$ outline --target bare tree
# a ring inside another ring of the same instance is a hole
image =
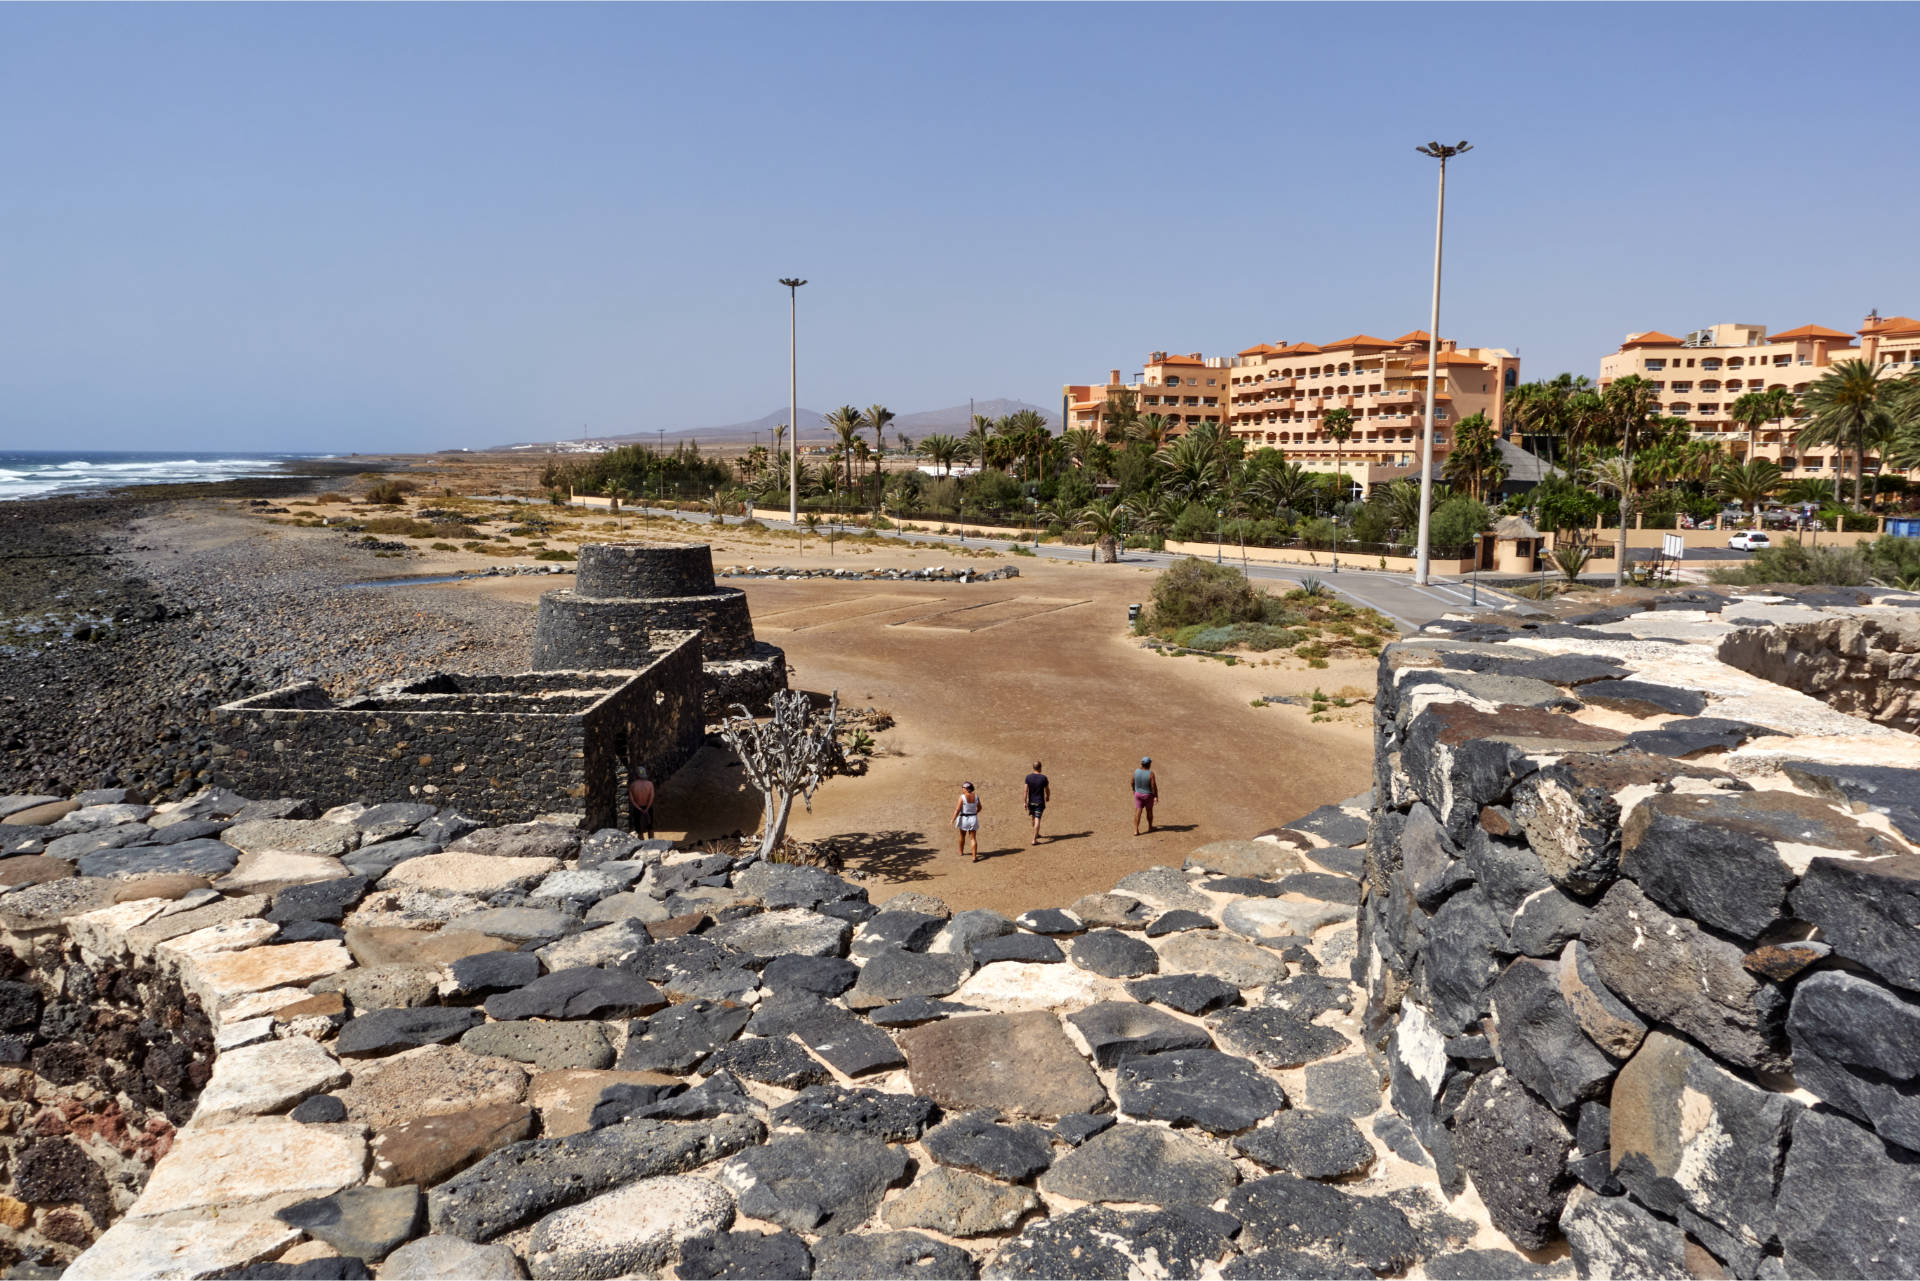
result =
[[[803,691],[777,691],[771,698],[772,716],[764,722],[756,720],[744,705],[735,704],[739,714],[726,717],[720,728],[721,736],[739,757],[750,781],[762,792],[764,814],[759,856],[770,859],[783,841],[796,796],[811,810],[811,795],[836,768],[841,756],[836,740],[838,699],[835,691],[822,717],[812,713],[811,700]]]

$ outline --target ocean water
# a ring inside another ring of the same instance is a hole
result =
[[[143,484],[214,481],[279,474],[283,462],[312,455],[258,453],[243,455],[198,452],[194,453],[50,451],[0,452],[0,501],[26,499]]]

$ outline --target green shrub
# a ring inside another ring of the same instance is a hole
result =
[[[562,549],[550,548],[538,552],[533,559],[542,561],[569,562],[578,559],[573,551]]]
[[[440,541],[432,544],[431,549],[436,551],[449,552],[458,550],[457,546],[448,542]]]
[[[1809,547],[1798,542],[1788,542],[1757,552],[1744,565],[1714,571],[1712,576],[1715,582],[1737,585],[1783,584],[1849,586],[1865,585],[1874,574],[1869,554],[1859,549],[1828,546]]]
[[[417,489],[418,485],[414,482],[405,480],[383,480],[370,487],[366,495],[366,501],[378,505],[396,506],[404,503],[406,494]]]
[[[1491,515],[1485,505],[1466,495],[1457,495],[1448,499],[1432,511],[1430,523],[1430,547],[1437,549],[1454,549],[1472,543],[1478,535],[1491,527]]]
[[[1222,626],[1235,622],[1260,622],[1266,617],[1266,595],[1252,585],[1240,569],[1188,557],[1178,561],[1156,579],[1152,594],[1153,628],[1162,632],[1197,624]]]

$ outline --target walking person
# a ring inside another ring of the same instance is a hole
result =
[[[953,822],[959,833],[959,855],[966,856],[969,837],[972,842],[972,856],[975,863],[981,860],[978,841],[978,830],[981,802],[971,781],[962,783],[962,790],[953,817]]]
[[[1134,835],[1140,835],[1140,822],[1143,812],[1146,819],[1148,833],[1154,832],[1154,807],[1159,797],[1157,777],[1152,768],[1151,757],[1142,757],[1138,768],[1133,772],[1132,785],[1134,804]]]
[[[1032,771],[1024,780],[1026,791],[1026,807],[1032,823],[1032,838],[1029,844],[1037,844],[1040,839],[1040,827],[1046,806],[1050,799],[1050,781],[1042,771],[1042,763],[1037,760],[1032,764]]]
[[[654,836],[654,810],[656,791],[645,767],[634,767],[628,797],[630,805],[630,828],[637,835],[650,839]]]

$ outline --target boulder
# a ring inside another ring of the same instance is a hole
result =
[[[881,911],[861,924],[853,939],[849,954],[858,958],[869,958],[888,950],[925,951],[946,924],[946,916],[889,908]]]
[[[992,1109],[1004,1115],[1052,1119],[1071,1113],[1101,1110],[1107,1103],[1106,1091],[1068,1040],[1052,1013],[1037,1012],[991,1014],[928,1024],[900,1033],[899,1042],[907,1057],[909,1074],[916,1091],[951,1109]]]
[[[1867,862],[1827,857],[1814,858],[1790,898],[1793,915],[1818,927],[1835,954],[1866,967],[1884,979],[1910,991],[1920,992],[1920,855],[1906,854]]]
[[[1288,1105],[1284,1090],[1250,1061],[1210,1049],[1184,1049],[1124,1060],[1116,1073],[1116,1093],[1120,1110],[1130,1117],[1196,1126],[1215,1134],[1239,1133]]]
[[[1574,1188],[1558,1223],[1568,1242],[1580,1277],[1644,1278],[1648,1281],[1683,1281],[1696,1275],[1688,1266],[1686,1237],[1681,1228],[1656,1216],[1625,1196],[1603,1196],[1585,1188]]]
[[[1455,1117],[1454,1135],[1460,1161],[1486,1204],[1492,1224],[1523,1249],[1541,1249],[1553,1240],[1568,1193],[1566,1160],[1573,1138],[1553,1110],[1527,1092],[1511,1074],[1498,1068],[1479,1077],[1468,1091]]]
[[[1517,779],[1532,773],[1534,756],[1611,751],[1624,743],[1624,736],[1547,710],[1501,705],[1488,710],[1461,701],[1422,703],[1417,697],[1402,702],[1400,716],[1407,717],[1401,737],[1401,762],[1416,796],[1429,805],[1452,839],[1462,840],[1484,806],[1505,802]]]
[[[575,828],[543,823],[526,823],[470,831],[447,846],[450,851],[497,857],[563,860],[574,857],[582,844],[582,834]]]
[[[911,1142],[921,1137],[939,1111],[930,1099],[869,1089],[848,1089],[832,1084],[811,1086],[772,1112],[774,1124],[816,1132],[860,1135],[888,1142]]]
[[[1375,1272],[1397,1272],[1412,1264],[1418,1253],[1418,1241],[1403,1212],[1383,1199],[1363,1198],[1320,1182],[1277,1174],[1241,1185],[1227,1201],[1227,1212],[1243,1221],[1239,1241],[1242,1251],[1300,1250],[1353,1259]]]
[[[869,1138],[828,1133],[776,1134],[764,1145],[747,1149],[727,1162],[718,1173],[719,1182],[736,1194],[742,1214],[786,1227],[828,1238],[857,1228],[875,1213],[887,1188],[904,1179],[910,1163],[900,1150]]]
[[[1306,1099],[1310,1108],[1349,1117],[1367,1117],[1378,1111],[1383,1103],[1380,1071],[1364,1055],[1308,1064],[1305,1069]]]
[[[847,1004],[856,1009],[871,1008],[911,997],[940,997],[954,992],[972,972],[973,963],[969,958],[954,954],[936,954],[890,950],[879,953],[867,961],[856,984],[846,995]]]
[[[1668,758],[1627,751],[1604,755],[1578,752],[1562,757],[1531,775],[1515,788],[1512,808],[1515,819],[1556,884],[1577,895],[1598,892],[1610,884],[1619,871],[1622,797],[1670,790],[1676,777],[1733,781],[1720,771],[1682,765]]]
[[[277,1212],[280,1218],[347,1257],[378,1261],[417,1233],[424,1205],[419,1188],[411,1186],[378,1188],[351,1187],[328,1196],[295,1203]]]
[[[1098,1067],[1112,1067],[1126,1059],[1178,1049],[1211,1048],[1213,1042],[1205,1029],[1134,1002],[1102,1002],[1067,1015],[1067,1021],[1082,1035]]]
[[[732,1223],[735,1203],[726,1190],[708,1179],[678,1175],[642,1179],[546,1216],[533,1226],[526,1248],[528,1270],[533,1278],[607,1278],[653,1273],[675,1262],[688,1241],[709,1238]]]
[[[1232,1255],[1237,1222],[1228,1214],[1185,1206],[1162,1210],[1118,1212],[1097,1205],[1032,1221],[1020,1235],[1007,1241],[988,1263],[983,1275],[1005,1281],[1039,1281],[1067,1277],[1197,1277],[1211,1274],[1206,1267]],[[1312,1276],[1337,1275],[1324,1260]],[[1263,1271],[1249,1274],[1264,1277],[1285,1274]]]
[[[720,1232],[708,1238],[697,1237],[682,1243],[678,1276],[684,1281],[755,1281],[760,1278],[806,1278],[811,1275],[812,1257],[804,1241],[793,1233],[783,1231],[764,1234],[750,1231]]]
[[[1623,828],[1621,868],[1649,897],[1667,910],[1743,939],[1755,939],[1780,917],[1788,890],[1818,852],[1844,858],[1871,858],[1898,853],[1887,839],[1837,812],[1830,802],[1785,791],[1772,790],[1735,793],[1694,793],[1654,795],[1632,809]]]
[[[931,1156],[941,1164],[975,1172],[1009,1182],[1026,1182],[1049,1167],[1053,1153],[1046,1132],[1028,1123],[998,1124],[990,1111],[966,1112],[950,1119],[924,1135],[924,1145]]]
[[[1259,987],[1285,979],[1288,972],[1286,962],[1274,952],[1226,933],[1208,930],[1175,935],[1158,944],[1161,972],[1207,975],[1239,988]]]
[[[1787,1277],[1900,1277],[1920,1274],[1920,1220],[1912,1211],[1920,1201],[1920,1156],[1885,1144],[1870,1131],[1843,1117],[1810,1110],[1796,1121],[1777,1200],[1777,1227]]]
[[[505,1245],[483,1245],[447,1236],[431,1235],[408,1242],[389,1255],[380,1270],[381,1281],[520,1281],[524,1275],[518,1257]]]
[[[1584,943],[1576,938],[1563,947],[1556,969],[1556,981],[1562,996],[1583,1031],[1602,1051],[1616,1059],[1629,1058],[1639,1046],[1647,1031],[1647,1024],[1608,989],[1595,970]]]
[[[444,994],[458,996],[481,995],[523,987],[540,976],[541,970],[537,956],[524,952],[489,952],[458,958],[448,968],[450,976]]]
[[[613,1064],[614,1052],[599,1024],[588,1022],[559,1022],[540,1020],[515,1020],[483,1023],[466,1032],[460,1039],[460,1046],[476,1056],[502,1058],[526,1064],[538,1070],[605,1069]]]
[[[927,1281],[970,1281],[977,1276],[977,1266],[971,1254],[960,1247],[915,1232],[903,1231],[827,1237],[815,1246],[814,1277],[856,1281],[890,1281],[894,1278],[923,1278]]]
[[[1310,1021],[1323,1014],[1332,1012],[1351,1013],[1356,993],[1353,984],[1346,978],[1306,973],[1268,987],[1260,1003],[1265,1007],[1280,1010],[1297,1018]]]
[[[1059,944],[1049,937],[1028,933],[1009,933],[980,938],[971,943],[966,952],[975,964],[983,966],[995,962],[1016,962],[1046,964],[1063,962],[1067,957]]]
[[[1112,978],[1125,978],[1157,972],[1159,963],[1158,954],[1150,944],[1113,929],[1095,929],[1076,938],[1071,945],[1070,960],[1076,967]]]
[[[1521,957],[1511,964],[1491,988],[1490,1001],[1495,1023],[1495,1044],[1503,1064],[1512,1075],[1559,1112],[1568,1113],[1581,1101],[1602,1095],[1615,1070],[1614,1063],[1585,1033],[1559,987],[1557,966]]]
[[[936,952],[968,953],[976,942],[989,938],[1012,934],[1016,928],[1012,921],[999,913],[983,909],[973,909],[953,914],[926,950]]]
[[[1212,907],[1211,901],[1193,887],[1184,871],[1168,867],[1154,867],[1130,874],[1115,884],[1113,892],[1130,896],[1163,911],[1181,909],[1205,912]]]
[[[1089,1202],[1141,1203],[1162,1206],[1209,1206],[1231,1190],[1238,1178],[1229,1159],[1176,1132],[1150,1125],[1118,1124],[1065,1154],[1039,1179],[1039,1188],[1045,1194]]]
[[[1313,1179],[1337,1179],[1366,1171],[1375,1160],[1375,1151],[1356,1125],[1347,1116],[1304,1109],[1284,1111],[1256,1129],[1238,1135],[1233,1141],[1234,1150],[1266,1167]]]
[[[708,1056],[702,1070],[710,1073],[727,1071],[749,1080],[791,1089],[798,1089],[826,1082],[830,1077],[829,1071],[793,1041],[783,1038],[756,1038],[734,1041],[719,1047]]]
[[[1069,910],[1089,925],[1098,928],[1141,928],[1153,915],[1152,909],[1144,908],[1138,899],[1126,894],[1104,893],[1084,895],[1069,906]]]
[[[852,927],[845,921],[803,909],[775,909],[717,925],[704,934],[708,940],[747,954],[771,958],[780,956],[837,957],[845,955]]]
[[[681,1122],[636,1121],[559,1138],[527,1140],[502,1148],[430,1191],[428,1201],[429,1222],[435,1232],[486,1242],[556,1210],[642,1179],[681,1172],[738,1152],[760,1141],[766,1132],[760,1122],[744,1116],[726,1116],[709,1121]]]
[[[454,1041],[482,1020],[479,1011],[461,1008],[425,1007],[381,1009],[352,1018],[341,1028],[335,1047],[339,1054],[352,1056],[386,1055],[401,1050]]]
[[[1795,1082],[1832,1107],[1868,1123],[1883,1139],[1920,1152],[1920,1100],[1912,1084],[1920,1075],[1920,1004],[1857,974],[1827,970],[1808,977],[1796,987],[1788,1019]]]
[[[1033,1190],[983,1179],[975,1175],[937,1166],[923,1173],[907,1190],[882,1206],[882,1219],[895,1229],[925,1228],[948,1236],[967,1237],[1007,1232],[1040,1204]]]
[[[1654,1032],[1620,1071],[1610,1097],[1610,1147],[1615,1175],[1640,1202],[1665,1217],[1686,1220],[1687,1211],[1705,1218],[1756,1252],[1773,1237],[1776,1180],[1798,1103],[1741,1081],[1691,1045],[1664,1032]]]
[[[1166,974],[1132,981],[1126,984],[1127,993],[1138,1002],[1160,1004],[1190,1015],[1202,1014],[1236,1001],[1240,996],[1239,988],[1233,984],[1207,974],[1190,974]]]
[[[1600,902],[1583,932],[1582,940],[1600,981],[1639,1014],[1652,1021],[1668,1023],[1733,1065],[1761,1072],[1779,1071],[1787,1065],[1780,1034],[1784,1002],[1772,986],[1744,969],[1741,949],[1709,934],[1692,921],[1670,915],[1646,897],[1632,882],[1619,881]]]
[[[643,978],[623,971],[587,967],[548,974],[524,986],[489,997],[485,1003],[486,1013],[496,1020],[604,1018],[651,1013],[668,1005],[665,997]]]
[[[1305,1021],[1283,1010],[1267,1008],[1232,1009],[1207,1021],[1222,1046],[1231,1051],[1248,1056],[1263,1066],[1272,1069],[1295,1068],[1342,1052],[1350,1047],[1347,1037],[1335,1029]]]

